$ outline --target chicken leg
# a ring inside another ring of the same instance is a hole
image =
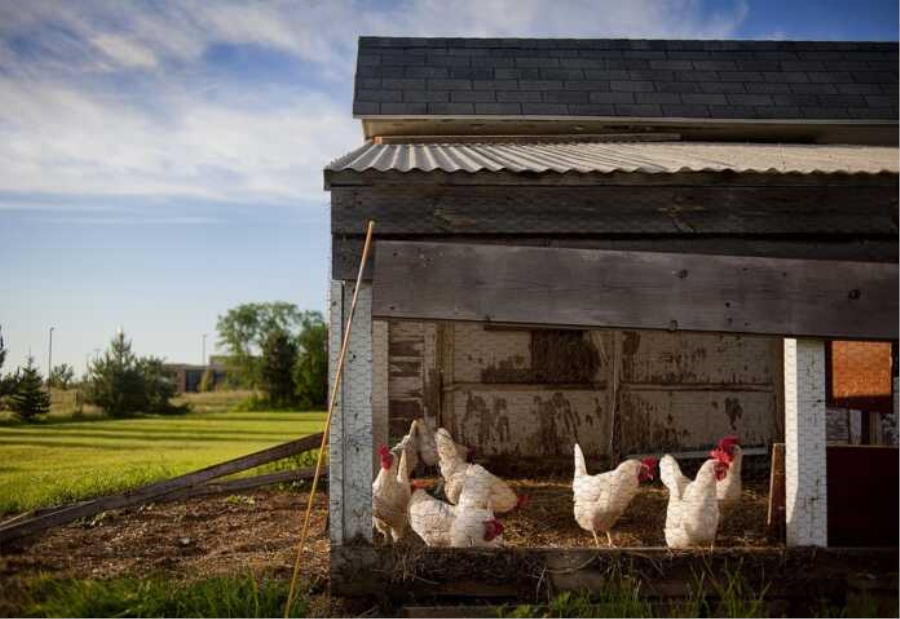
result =
[[[606,534],[608,542],[608,547],[613,548],[615,547],[610,531],[606,530]]]
[[[594,539],[595,545],[595,546],[599,548],[600,546],[599,539],[595,530],[591,530]]]

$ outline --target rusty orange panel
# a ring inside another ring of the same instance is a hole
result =
[[[834,406],[886,413],[892,412],[891,383],[891,343],[885,343],[850,341],[833,341],[830,346],[830,376],[828,397],[830,405]]]

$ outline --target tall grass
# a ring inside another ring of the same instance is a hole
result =
[[[186,584],[177,584],[161,579],[138,580],[130,578],[120,578],[108,580],[86,580],[41,578],[32,585],[30,607],[22,610],[29,616],[44,617],[282,617],[289,587],[287,581],[265,577],[257,579],[251,574],[243,576],[217,576]],[[304,617],[306,613],[305,600],[300,596],[291,608],[290,617]]]
[[[502,617],[659,617],[766,617],[768,609],[764,598],[770,586],[754,587],[742,574],[742,567],[739,563],[735,568],[727,568],[718,576],[705,571],[695,578],[685,599],[674,601],[654,601],[643,592],[641,579],[627,573],[618,565],[612,566],[605,576],[602,587],[591,594],[566,592],[557,595],[544,607],[528,605],[500,609]]]

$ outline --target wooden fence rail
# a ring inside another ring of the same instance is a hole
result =
[[[0,544],[4,543],[82,518],[92,516],[104,511],[124,508],[156,500],[164,500],[171,494],[184,491],[215,479],[318,448],[323,434],[319,433],[285,443],[177,477],[147,485],[133,490],[47,511],[36,512],[29,518],[18,517],[0,525]],[[246,484],[246,480],[235,480],[227,483],[234,489],[240,488],[239,482]],[[298,470],[285,473],[299,474]],[[288,481],[289,475],[282,475]]]

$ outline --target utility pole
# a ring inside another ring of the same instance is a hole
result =
[[[49,329],[49,338],[48,361],[48,371],[47,382],[48,394],[50,396],[52,387],[51,388],[52,362],[52,352],[53,334],[55,327],[51,326]]]

